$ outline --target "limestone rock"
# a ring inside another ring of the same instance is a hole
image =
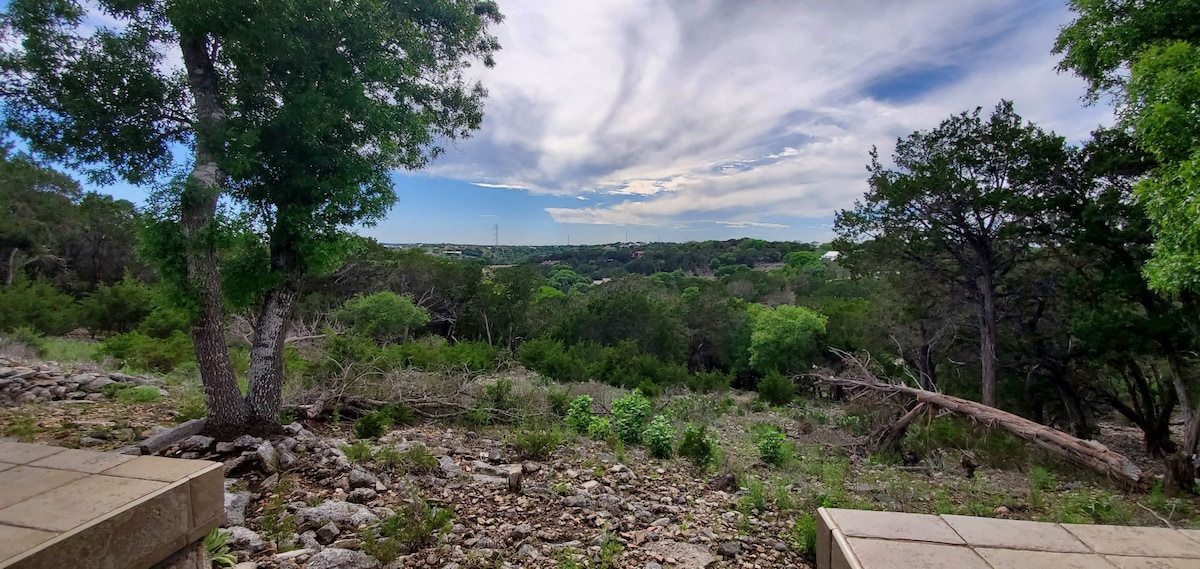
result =
[[[305,566],[306,569],[375,569],[379,567],[379,562],[365,553],[348,549],[328,548],[313,555]]]
[[[378,517],[366,506],[340,501],[326,501],[316,506],[297,510],[296,515],[297,523],[303,528],[316,528],[331,522],[340,528],[349,529],[378,521]]]
[[[239,525],[227,528],[223,530],[229,534],[227,542],[231,550],[255,552],[262,550],[265,546],[265,542],[262,537],[255,532],[245,527]]]

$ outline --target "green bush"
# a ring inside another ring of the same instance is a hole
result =
[[[147,336],[163,339],[170,337],[176,331],[186,333],[190,329],[191,317],[187,310],[165,306],[157,306],[141,321],[137,328],[138,331]]]
[[[649,419],[652,408],[650,401],[643,396],[636,388],[632,393],[617,400],[613,403],[612,413],[615,431],[620,440],[627,444],[638,444],[641,440],[642,430]]]
[[[791,380],[776,371],[772,370],[761,379],[756,387],[759,397],[773,405],[781,406],[786,405],[791,402],[795,395],[795,386]]]
[[[110,337],[103,342],[97,350],[97,354],[110,356],[121,361],[123,365],[134,369],[168,373],[181,364],[195,359],[191,338],[179,331],[172,332],[170,336],[164,339],[154,338],[136,331]]]
[[[732,374],[717,370],[696,373],[689,376],[685,383],[690,390],[700,393],[717,392],[723,392],[728,391],[732,382],[733,378]]]
[[[67,294],[60,292],[46,282],[19,280],[6,287],[0,287],[0,330],[11,330],[22,327],[31,328],[41,334],[54,336],[68,333],[75,328],[79,318],[79,307],[74,298]]]
[[[552,413],[559,417],[565,417],[569,410],[571,401],[569,397],[569,390],[562,388],[548,387],[546,393],[547,403]]]
[[[354,426],[354,433],[356,438],[361,439],[375,439],[382,435],[384,430],[387,426],[388,422],[387,418],[378,412],[373,411],[365,414],[358,418]]]
[[[101,331],[123,333],[134,330],[152,311],[152,299],[151,288],[127,275],[123,280],[110,286],[100,285],[94,292],[81,302],[81,323],[93,333]]]
[[[390,292],[380,292],[368,295],[357,295],[346,301],[340,309],[335,312],[335,316],[355,333],[371,337],[384,344],[407,339],[411,332],[425,326],[429,321],[430,316],[427,310],[414,304],[411,295],[400,295]]]
[[[106,386],[102,389],[102,393],[108,398],[123,404],[150,403],[155,402],[161,399],[161,394],[157,387],[149,386],[133,386],[122,383],[114,383]]]
[[[372,460],[372,454],[370,445],[363,440],[357,440],[354,443],[340,447],[349,460],[358,463],[364,463]]]
[[[511,442],[524,458],[534,460],[546,460],[563,441],[562,435],[557,429],[535,428],[524,428],[514,435]]]
[[[400,512],[383,520],[377,527],[365,532],[361,545],[362,551],[377,559],[383,564],[389,564],[401,555],[434,543],[440,535],[451,527],[454,516],[452,509],[432,507],[424,499],[417,497],[403,507]]]
[[[678,454],[689,460],[699,469],[705,469],[715,462],[717,449],[717,442],[707,435],[707,426],[697,426],[689,424],[684,430],[683,437],[678,449]]]
[[[811,514],[805,513],[795,520],[792,532],[793,544],[795,549],[808,560],[811,562],[816,562],[816,548],[817,528],[815,519]]]
[[[415,444],[402,452],[392,445],[386,445],[377,450],[372,458],[374,462],[380,469],[407,474],[429,474],[435,471],[439,465],[438,459],[422,444]]]
[[[47,345],[46,340],[41,333],[27,326],[21,326],[5,334],[5,338],[10,342],[24,346],[28,348],[39,357],[45,357],[47,350]]]
[[[581,395],[573,400],[565,417],[564,421],[568,428],[577,433],[582,434],[587,433],[592,421],[592,411],[591,411],[593,399],[590,395]]]
[[[657,415],[650,423],[642,435],[645,442],[653,457],[666,460],[672,456],[675,431],[668,417],[664,415]]]
[[[785,446],[786,436],[774,427],[767,427],[760,433],[757,447],[760,457],[765,463],[777,466],[781,465],[785,462],[786,456]]]
[[[587,434],[591,439],[601,441],[607,440],[612,434],[612,430],[611,423],[608,417],[593,416],[587,428]]]

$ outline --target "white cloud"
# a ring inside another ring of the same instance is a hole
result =
[[[783,224],[762,222],[744,221],[715,221],[716,224],[725,226],[738,228],[747,227],[772,228],[789,228],[789,225]]]
[[[510,0],[502,5],[507,19],[498,31],[503,46],[496,69],[480,73],[490,95],[484,129],[431,168],[436,175],[492,181],[475,185],[581,197],[583,191],[625,200],[576,208],[546,208],[547,213],[559,223],[669,226],[701,216],[758,224],[763,217],[827,218],[865,191],[867,152],[876,145],[886,158],[897,137],[934,126],[949,115],[1010,97],[1025,117],[1076,140],[1112,116],[1109,108],[1081,108],[1082,81],[1055,73],[1050,50],[1058,28],[1071,17],[1063,6],[1008,0],[983,3],[937,0],[883,3],[864,0],[813,3],[742,0],[616,0],[605,2],[552,2]],[[905,95],[902,79],[890,92],[896,97],[873,97],[875,85],[908,74],[919,88]]]

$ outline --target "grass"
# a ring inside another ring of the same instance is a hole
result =
[[[92,362],[99,361],[95,354],[100,343],[90,340],[83,340],[71,338],[47,338],[42,341],[42,354],[44,359],[59,362]]]

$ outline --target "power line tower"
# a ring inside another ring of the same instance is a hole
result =
[[[499,264],[499,233],[498,224],[493,224],[493,238],[494,242],[493,251],[493,261],[495,264]]]

